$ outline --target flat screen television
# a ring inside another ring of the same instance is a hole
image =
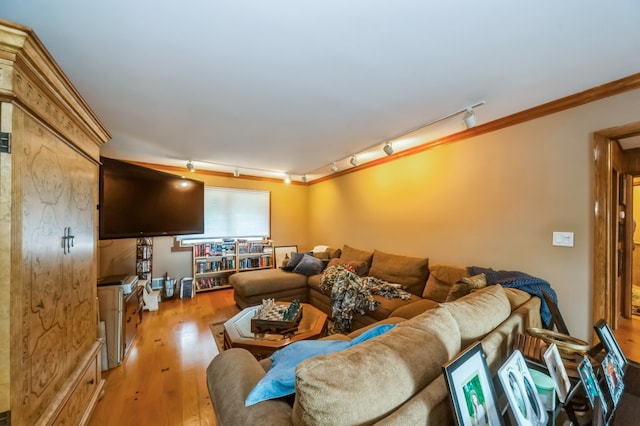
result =
[[[99,239],[108,239],[199,234],[204,233],[204,182],[198,181],[109,158],[101,157],[99,195]]]

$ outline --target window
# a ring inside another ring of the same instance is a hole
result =
[[[205,234],[183,236],[178,238],[185,242],[189,240],[200,239],[235,237],[239,238],[254,237],[270,237],[270,191],[246,190],[205,186]]]

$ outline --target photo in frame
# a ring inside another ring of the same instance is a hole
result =
[[[504,425],[498,405],[495,391],[487,365],[485,356],[480,341],[468,348],[446,364],[443,368],[457,425],[471,426],[480,425]]]
[[[274,256],[275,260],[274,266],[276,269],[282,267],[282,263],[285,258],[290,256],[291,252],[298,252],[298,248],[297,245],[289,245],[285,246],[274,246]]]
[[[578,372],[592,408],[601,407],[602,415],[605,416],[608,410],[607,405],[601,390],[596,376],[588,356],[584,356],[578,367]]]
[[[608,324],[605,320],[601,319],[594,325],[594,329],[599,339],[607,353],[613,355],[616,363],[620,368],[623,373],[627,364],[627,360],[620,347]]]
[[[624,386],[621,367],[617,363],[615,356],[611,353],[608,353],[602,361],[602,370],[611,398],[613,407],[617,406],[619,400],[624,390]]]
[[[498,375],[514,418],[516,422],[519,426],[533,426],[546,425],[548,419],[548,415],[537,391],[532,377],[521,352],[516,349],[498,371]]]
[[[555,383],[555,388],[560,402],[565,403],[571,388],[571,383],[566,371],[565,367],[556,344],[552,343],[545,351],[543,354],[543,358],[549,373],[549,374]]]

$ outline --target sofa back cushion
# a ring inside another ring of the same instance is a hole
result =
[[[342,252],[340,258],[343,263],[354,262],[364,262],[367,264],[367,268],[370,268],[373,255],[373,252],[363,250],[351,247],[345,244],[343,247]]]
[[[406,287],[407,291],[418,296],[422,295],[427,279],[429,275],[428,258],[422,258],[399,255],[386,253],[378,250],[374,250],[371,268],[368,275],[393,283],[401,284]]]
[[[453,302],[445,303],[439,305],[448,310],[456,321],[460,332],[462,348],[464,348],[475,341],[481,339],[504,321],[511,313],[511,306],[503,288],[499,284],[491,285],[469,294]]]
[[[460,338],[455,320],[446,309],[436,308],[401,323],[387,333],[338,353],[318,356],[304,361],[296,368],[296,395],[293,411],[293,423],[309,425],[370,424],[392,412],[442,373],[442,365],[460,351]]]
[[[470,277],[466,267],[452,265],[440,264],[436,264],[429,267],[430,272],[428,280],[423,292],[422,297],[428,299],[434,300],[438,302],[445,302],[453,285],[458,282],[464,277]]]

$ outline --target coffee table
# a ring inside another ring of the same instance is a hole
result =
[[[308,339],[314,339],[325,336],[327,332],[327,315],[310,304],[302,303],[302,316],[297,331],[286,335],[276,334],[260,334],[251,332],[251,320],[259,306],[254,306],[246,308],[224,323],[224,349],[235,348],[242,348],[246,349],[259,359],[267,357],[277,350],[284,347],[293,342]],[[276,302],[288,306],[289,302]]]

